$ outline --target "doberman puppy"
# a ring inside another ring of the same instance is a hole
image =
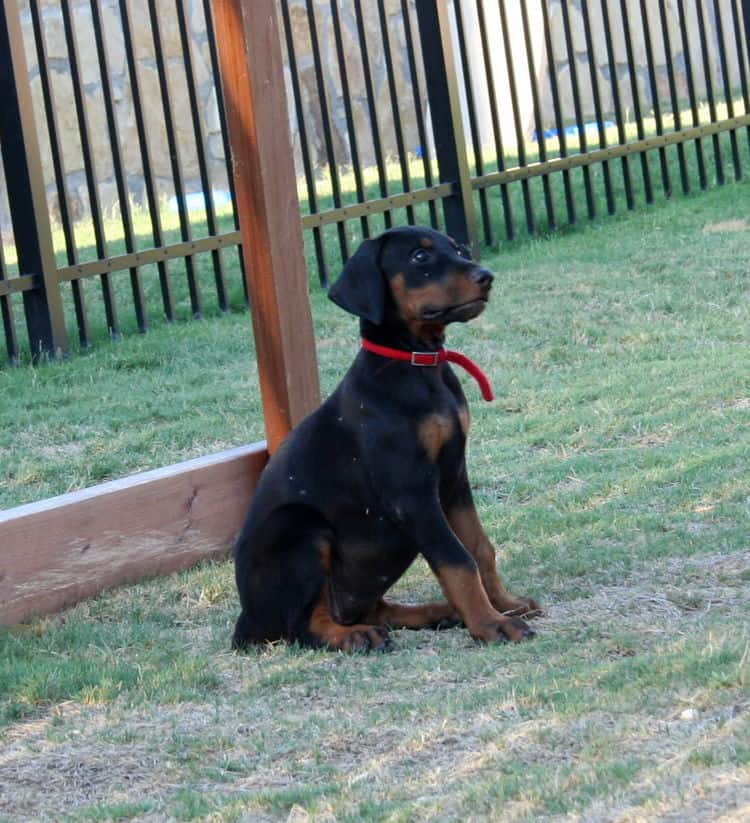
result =
[[[283,638],[307,646],[347,651],[389,648],[389,628],[423,628],[465,624],[473,638],[483,641],[520,640],[534,633],[520,616],[539,613],[534,600],[514,597],[505,590],[495,570],[495,552],[479,521],[472,498],[464,457],[470,413],[460,384],[448,362],[440,362],[446,325],[475,318],[487,306],[493,274],[472,261],[467,250],[439,232],[424,227],[395,228],[362,243],[328,293],[336,304],[359,317],[364,344],[408,357],[404,361],[362,348],[338,388],[319,409],[303,420],[282,444],[262,474],[236,547],[235,568],[242,609],[234,634],[234,648]],[[440,582],[446,601],[417,606],[388,603],[383,596],[421,553]]]

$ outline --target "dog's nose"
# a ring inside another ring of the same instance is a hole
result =
[[[472,280],[478,285],[484,287],[489,288],[493,281],[494,277],[492,273],[488,270],[483,268],[478,268],[472,271]]]

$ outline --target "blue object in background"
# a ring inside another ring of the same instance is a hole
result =
[[[202,192],[193,192],[185,195],[185,204],[188,211],[205,210],[206,206],[205,194]],[[230,204],[232,200],[228,191],[218,191],[214,190],[211,194],[214,208],[217,209]],[[169,207],[171,211],[178,212],[178,201],[176,195],[169,199]]]
[[[596,122],[588,122],[583,125],[583,129],[585,133],[593,132],[598,133],[600,124]],[[567,136],[579,136],[579,125],[572,125],[564,128],[564,134]],[[558,137],[559,133],[556,128],[543,130],[543,135],[545,139]],[[601,125],[605,130],[616,125],[613,121],[604,121]],[[532,135],[532,141],[538,141],[539,137],[536,129]]]

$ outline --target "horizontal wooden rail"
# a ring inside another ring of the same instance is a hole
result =
[[[750,126],[750,113],[741,116],[625,143],[594,150],[517,167],[472,178],[472,188],[476,190],[504,184],[612,160],[620,157],[643,153],[648,151]]]
[[[101,484],[97,486],[0,512],[0,624],[13,624],[34,616],[50,613],[116,585],[185,568],[205,558],[226,555],[241,526],[251,496],[268,456],[265,443],[257,443]]]
[[[347,220],[384,212],[397,208],[404,208],[418,204],[452,196],[458,188],[452,183],[445,183],[425,188],[394,194],[388,197],[369,200],[364,202],[350,204],[337,208],[302,216],[302,225],[305,230]]]
[[[0,280],[0,298],[9,294],[33,290],[41,287],[43,283],[41,276],[37,275],[22,275],[6,279]]]
[[[195,254],[212,251],[221,248],[235,246],[240,243],[240,231],[232,231],[226,233],[153,248],[63,267],[58,270],[58,278],[63,281],[79,279],[132,268],[168,260],[186,257]]]

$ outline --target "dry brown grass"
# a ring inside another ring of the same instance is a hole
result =
[[[109,819],[107,810],[146,799],[150,807],[125,815],[134,819],[355,820],[362,800],[386,810],[381,818],[410,820],[678,820],[682,821],[741,820],[750,800],[750,766],[734,763],[731,752],[750,738],[750,670],[746,610],[750,597],[750,551],[648,563],[621,580],[573,600],[552,604],[537,624],[542,638],[582,638],[578,645],[530,644],[519,658],[509,647],[476,648],[462,631],[398,633],[399,652],[379,659],[293,652],[282,645],[242,657],[218,650],[210,660],[219,684],[203,701],[170,705],[129,705],[125,698],[108,705],[85,705],[69,701],[8,729],[0,759],[0,811],[15,820],[59,820],[86,808],[94,819]],[[637,693],[603,699],[596,686],[610,675],[608,664],[637,661],[645,655],[674,654],[683,642],[699,638],[707,650],[724,646],[730,626],[746,646],[734,689],[719,700],[704,685],[683,689],[676,683],[657,700],[645,685],[642,701]],[[611,793],[590,790],[612,761],[648,763]],[[503,772],[516,788],[509,797],[475,803]],[[567,816],[556,814],[545,794],[579,797]],[[194,809],[177,802],[187,788],[196,799]],[[185,626],[186,638],[201,632],[206,643],[208,627]],[[413,594],[432,584],[422,579],[410,587]]]

